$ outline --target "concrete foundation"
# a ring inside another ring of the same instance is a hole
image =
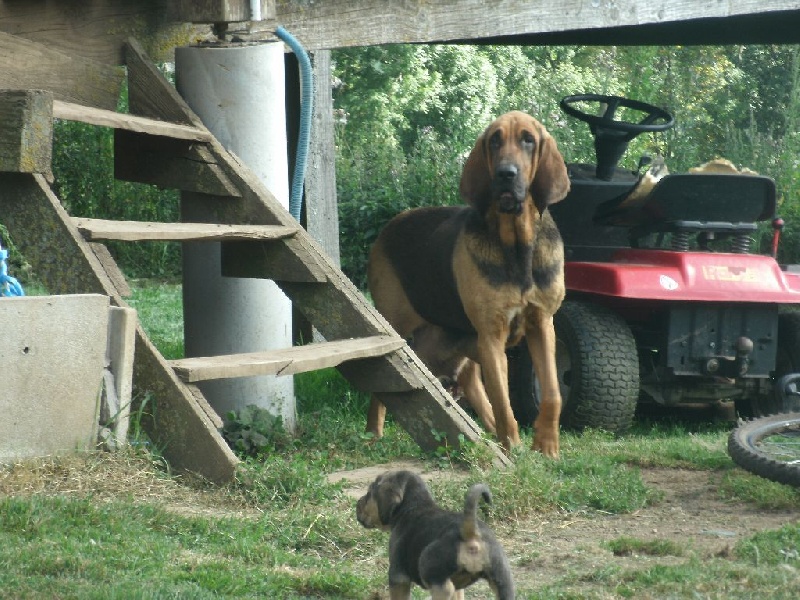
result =
[[[105,370],[109,362],[107,354],[110,316],[110,304],[107,295],[75,295],[7,298],[0,299],[0,462],[10,462],[17,459],[93,449],[97,444],[101,389]]]

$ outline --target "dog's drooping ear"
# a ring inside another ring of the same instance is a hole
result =
[[[560,201],[566,196],[570,188],[570,183],[565,162],[557,147],[556,140],[541,126],[541,134],[536,154],[538,160],[534,175],[529,188],[535,205],[541,214],[549,205]]]
[[[491,184],[492,176],[488,159],[486,155],[485,141],[486,131],[480,135],[467,158],[463,167],[459,188],[460,194],[465,203],[475,208],[487,202],[491,192]]]
[[[407,478],[400,476],[400,472],[390,472],[382,475],[374,482],[376,499],[380,520],[383,525],[387,525],[391,524],[395,511],[402,503],[404,495]]]

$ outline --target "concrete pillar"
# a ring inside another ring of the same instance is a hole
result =
[[[210,130],[225,147],[240,157],[284,206],[289,206],[289,194],[285,102],[284,43],[272,43],[231,47],[185,47],[176,49],[176,88]],[[273,281],[268,280],[224,278],[220,275],[220,243],[183,244],[183,277],[185,348],[187,357],[205,356],[286,348],[292,345],[291,303]],[[296,426],[293,377],[258,376],[254,377],[204,382],[200,387],[215,410],[224,417],[228,412],[253,403],[282,417],[285,427],[292,432]],[[191,202],[185,201],[182,208],[184,220],[192,220]]]

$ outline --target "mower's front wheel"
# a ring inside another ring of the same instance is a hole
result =
[[[624,432],[632,424],[639,394],[639,369],[636,343],[629,327],[619,315],[603,307],[580,301],[565,301],[555,316],[556,346],[556,361],[563,403],[561,417],[562,426],[575,429],[596,428],[616,433]],[[527,365],[518,355],[509,359],[510,387],[512,403],[517,420],[524,424],[530,424],[538,413],[537,385],[528,359]],[[524,346],[515,350],[516,354],[526,354]]]

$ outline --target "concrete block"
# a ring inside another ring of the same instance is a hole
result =
[[[7,298],[0,299],[0,463],[22,458],[74,452],[95,447],[98,433],[99,400],[104,369],[107,363],[107,343],[109,324],[109,298],[100,294]]]

